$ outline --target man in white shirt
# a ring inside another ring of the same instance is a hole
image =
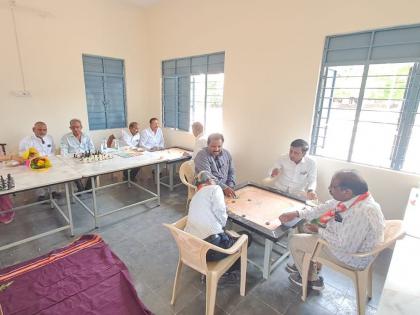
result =
[[[196,179],[197,191],[190,202],[187,223],[184,230],[193,235],[210,243],[225,249],[229,248],[235,243],[236,239],[223,231],[228,217],[223,191],[221,187],[217,185],[215,179],[211,173],[207,171],[202,171],[197,174]],[[228,255],[211,250],[209,250],[206,257],[207,261],[216,261],[224,258]],[[239,269],[240,263],[236,262],[228,271],[228,273]],[[250,245],[251,240],[249,235],[248,246]]]
[[[140,138],[139,127],[137,122],[131,122],[129,125],[128,131],[124,130],[125,129],[121,130],[121,137],[122,145],[124,146],[135,147],[139,147],[140,143]],[[130,179],[131,181],[135,181],[135,179],[140,169],[141,168],[134,168],[130,170]],[[124,180],[128,180],[128,172],[129,171],[125,170],[123,172]]]
[[[45,122],[39,121],[34,124],[32,130],[33,134],[22,139],[19,144],[19,155],[21,155],[31,147],[35,148],[41,156],[50,156],[55,154],[55,147],[53,138],[47,134],[47,126]],[[46,200],[49,196],[48,194],[48,190],[43,188],[35,189],[35,193],[37,196],[38,201]],[[60,197],[60,194],[55,191],[52,192],[54,198]]]
[[[89,152],[87,151],[94,152],[95,148],[93,143],[89,136],[82,132],[82,122],[78,119],[72,119],[70,122],[70,126],[71,132],[67,134],[62,137],[60,147],[61,151],[61,155],[70,155]]]
[[[123,129],[121,131],[121,135],[120,140],[122,141],[122,145],[124,146],[135,147],[139,147],[140,142],[140,138],[139,127],[137,122],[131,122],[129,125],[128,131],[127,131]]]
[[[82,132],[82,122],[78,119],[71,119],[69,129],[70,127],[71,132],[62,137],[60,147],[61,151],[61,155],[66,156],[82,153],[90,152],[94,152],[95,148],[93,143],[89,136]],[[74,181],[77,187],[79,192],[85,190],[91,189],[91,180],[92,179],[88,178],[84,189],[81,180]]]
[[[305,140],[297,139],[291,143],[289,153],[280,157],[278,160],[270,170],[269,173],[272,180],[272,185],[276,188],[287,193],[308,199],[310,200],[317,199],[316,189],[317,171],[316,164],[314,160],[306,156],[309,146]]]
[[[199,122],[194,122],[192,125],[192,132],[195,138],[195,142],[192,157],[194,159],[198,152],[202,149],[206,147],[207,147],[207,137],[205,137],[203,133],[204,129],[203,125]]]
[[[159,126],[159,122],[157,118],[151,118],[149,121],[150,127],[143,130],[140,134],[140,147],[142,147],[148,150],[153,151],[160,150],[164,149],[164,140],[162,131],[160,127]]]
[[[47,134],[47,126],[45,122],[37,121],[32,128],[33,134],[22,139],[19,144],[19,154],[21,155],[31,147],[34,147],[38,151],[41,156],[50,156],[55,154],[55,147],[53,138]]]
[[[307,230],[314,234],[301,233],[292,235],[289,241],[289,246],[295,265],[287,265],[287,270],[292,273],[289,277],[290,281],[300,286],[302,285],[301,273],[304,254],[313,252],[316,242],[320,238],[328,242],[331,247],[322,251],[320,255],[339,264],[356,269],[365,269],[374,257],[355,258],[350,254],[370,252],[379,242],[383,242],[385,222],[380,206],[369,193],[367,183],[355,170],[341,170],[334,175],[329,186],[330,193],[334,199],[314,208],[285,213],[279,217],[281,222],[287,222],[297,217],[313,221],[305,226]],[[316,263],[311,264],[308,286],[315,290],[321,290],[323,286],[323,279],[318,275],[319,267]]]

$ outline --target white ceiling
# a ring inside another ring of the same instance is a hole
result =
[[[162,0],[118,0],[121,1],[129,2],[138,6],[144,7],[152,5],[157,3]]]

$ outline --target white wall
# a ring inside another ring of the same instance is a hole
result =
[[[84,130],[88,131],[87,115],[82,60],[82,53],[120,58],[125,59],[128,120],[137,120],[144,126],[148,119],[149,114],[145,108],[147,101],[147,80],[146,73],[148,53],[147,34],[143,11],[131,5],[109,0],[39,0],[35,1],[21,0],[17,3],[23,7],[33,7],[49,12],[51,16],[43,18],[32,11],[16,9],[16,19],[27,88],[33,96],[25,98],[12,96],[11,92],[22,89],[11,14],[4,4],[8,1],[0,2],[0,70],[0,142],[6,142],[10,151],[16,151],[19,139],[30,133],[34,122],[38,120],[45,121],[48,125],[49,131],[57,143],[65,132],[69,132],[68,125],[70,119],[76,117],[84,121]],[[109,130],[104,132],[99,131],[91,132],[96,144],[104,136],[113,132]]]
[[[324,1],[232,0],[214,0],[210,1],[190,0],[165,1],[147,10],[150,31],[151,49],[150,76],[152,84],[149,105],[157,110],[161,110],[160,97],[160,62],[164,59],[225,51],[224,131],[227,146],[234,156],[239,180],[260,180],[278,155],[287,151],[290,141],[298,137],[309,138],[315,97],[324,40],[326,35],[350,32],[403,24],[419,23],[420,2],[404,0],[398,2],[387,0]],[[333,172],[341,168],[358,168],[369,183],[376,198],[382,205],[387,218],[401,218],[410,187],[417,184],[420,177],[332,160],[318,158],[319,170],[319,192],[323,199],[328,198],[327,187]],[[166,130],[165,134],[172,144],[191,145],[192,137],[177,131]]]
[[[224,131],[227,146],[234,156],[239,180],[259,180],[278,155],[286,151],[291,140],[297,137],[309,138],[317,83],[324,40],[326,35],[420,22],[418,1],[406,0],[395,1],[387,0],[321,1],[303,0],[295,1],[261,0],[171,0],[143,9],[129,5],[130,1],[114,0],[19,0],[19,5],[35,7],[50,12],[52,17],[42,18],[30,12],[16,11],[16,15],[28,90],[33,94],[28,98],[18,98],[11,95],[11,91],[20,90],[21,86],[10,12],[4,9],[5,1],[1,1],[0,12],[0,142],[8,142],[12,151],[16,149],[19,139],[30,133],[33,122],[37,120],[46,121],[56,141],[67,131],[69,118],[80,117],[88,128],[81,53],[123,58],[126,66],[128,121],[137,120],[144,127],[150,117],[161,115],[160,64],[164,59],[225,51]],[[420,178],[416,176],[319,158],[319,192],[323,199],[328,197],[326,188],[333,171],[345,167],[354,167],[360,170],[368,181],[377,200],[381,203],[387,218],[401,218],[410,187],[417,184]],[[165,129],[168,144],[192,146],[192,136],[186,133]],[[91,133],[98,140],[112,131]]]

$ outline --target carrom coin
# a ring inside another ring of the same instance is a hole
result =
[[[270,222],[268,221],[264,223],[267,225],[270,225]]]
[[[246,217],[246,215],[244,214],[240,215],[243,217]]]

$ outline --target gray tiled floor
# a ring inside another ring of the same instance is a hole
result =
[[[171,193],[163,187],[161,206],[153,208],[154,204],[134,207],[132,209],[103,218],[99,229],[93,230],[93,219],[77,204],[73,204],[73,215],[76,227],[76,235],[87,233],[99,233],[115,252],[126,264],[130,271],[140,298],[155,314],[189,314],[193,315],[205,313],[205,286],[200,280],[198,273],[187,268],[183,272],[181,280],[181,288],[175,307],[169,304],[178,256],[177,248],[168,231],[161,224],[175,221],[184,215],[186,191],[182,186]],[[269,280],[264,281],[259,270],[248,264],[246,297],[239,296],[239,285],[233,286],[219,287],[217,294],[215,314],[346,314],[356,314],[356,305],[354,290],[350,280],[328,268],[324,268],[323,275],[327,286],[322,293],[311,292],[305,304],[301,302],[299,289],[290,284],[283,264],[274,271]],[[11,225],[0,225],[0,244],[4,244],[23,236],[40,231],[44,228],[62,223],[60,218],[46,206],[39,206],[35,209],[18,212],[16,219]],[[62,232],[4,251],[0,252],[0,267],[8,266],[40,255],[71,242],[67,232]],[[391,256],[390,250],[377,258],[374,268],[373,299],[368,303],[367,314],[375,314]],[[99,206],[106,209],[122,204],[127,201],[139,198],[139,191],[119,186],[112,189],[102,191]],[[263,248],[254,243],[249,252],[254,255],[263,254]],[[30,195],[16,196],[17,204]]]

